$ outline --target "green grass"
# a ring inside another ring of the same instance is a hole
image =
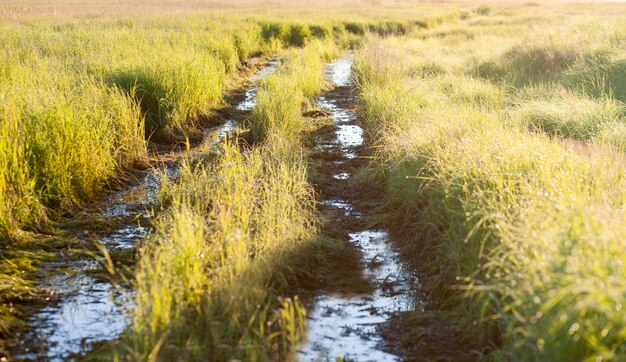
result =
[[[2,112],[2,130],[4,134],[0,154],[2,173],[6,176],[0,186],[3,201],[0,225],[0,235],[6,237],[26,224],[42,220],[46,214],[44,207],[60,210],[67,210],[85,200],[93,199],[100,191],[108,180],[123,168],[132,168],[135,160],[145,157],[146,148],[138,107],[118,89],[94,81],[85,76],[71,81],[66,78],[57,79],[43,75],[30,88],[8,89],[3,97]]]
[[[35,224],[45,218],[47,209],[52,211],[67,210],[99,195],[106,183],[123,169],[132,169],[134,161],[146,157],[146,139],[168,142],[198,135],[204,118],[211,114],[211,109],[221,106],[223,94],[238,80],[238,67],[250,55],[275,52],[274,45],[263,41],[261,27],[256,21],[231,19],[222,27],[220,17],[206,18],[188,15],[166,19],[141,18],[112,20],[85,19],[33,23],[34,30],[30,30],[28,21],[5,22],[2,40],[6,50],[0,54],[2,61],[2,131],[9,137],[20,134],[19,144],[8,143],[2,149],[3,168],[7,181],[1,186],[5,209],[0,218],[0,235],[7,236],[29,223]],[[308,34],[308,26],[280,24],[294,30],[291,34],[297,38],[300,31]],[[299,39],[284,39],[286,46],[294,45],[301,46],[310,38]]]
[[[450,322],[462,325],[466,334],[496,360],[573,360],[624,359],[626,322],[622,310],[625,277],[621,262],[624,258],[624,168],[623,155],[605,150],[597,143],[623,145],[623,103],[618,99],[599,95],[585,87],[564,80],[583,65],[584,54],[612,41],[599,35],[612,32],[611,21],[604,27],[591,20],[593,30],[579,55],[568,55],[567,46],[519,45],[519,37],[507,37],[524,26],[513,21],[524,17],[516,14],[498,24],[465,25],[473,38],[459,49],[457,39],[426,33],[422,39],[392,39],[370,42],[359,54],[356,68],[365,114],[364,125],[378,144],[372,182],[383,182],[386,192],[384,219],[403,240],[403,247],[413,255],[415,264],[431,275],[432,296],[447,313]],[[492,83],[482,81],[481,73],[470,69],[472,64],[498,63],[502,74]],[[570,37],[571,23],[582,19],[572,17],[568,23],[545,18],[545,22]],[[537,30],[533,42],[550,44],[543,28]],[[560,138],[572,138],[589,142],[585,148],[575,147]],[[428,71],[427,64],[437,64],[437,71]],[[619,88],[619,77],[614,77],[612,87]],[[499,44],[489,52],[484,47]]]
[[[312,96],[318,93],[326,85],[323,73],[323,60],[327,60],[337,53],[336,47],[331,43],[314,42],[303,51],[292,52],[287,60],[278,71],[263,80],[258,91],[257,106],[253,109],[250,124],[250,129],[253,136],[257,141],[262,141],[271,136],[288,140],[298,139],[299,135],[307,128],[302,113],[302,105],[307,103]]]
[[[225,66],[213,57],[209,56],[201,58],[192,58],[184,57],[177,62],[170,59],[174,65],[168,64],[147,64],[133,67],[129,69],[114,70],[109,77],[110,82],[127,91],[140,105],[146,120],[146,139],[165,141],[181,136],[180,132],[200,126],[201,117],[205,116],[214,108],[220,104],[226,75]]]
[[[595,100],[571,95],[567,95],[561,99],[539,100],[522,103],[514,112],[513,119],[525,125],[530,129],[541,131],[562,137],[586,141],[595,140],[604,129],[613,125],[624,123],[625,110],[623,103],[608,99]]]
[[[298,60],[286,62],[282,75],[273,77],[263,84],[258,107],[250,122],[253,133],[267,150],[257,152],[274,157],[281,172],[301,170],[302,155],[279,139],[295,137],[307,127],[300,115],[301,108],[323,85],[321,63],[335,55],[338,49],[360,47],[363,35],[350,34],[347,24],[358,18],[366,31],[396,33],[409,19],[430,22],[420,11],[382,7],[380,15],[366,18],[350,7],[337,13],[328,9],[311,14],[300,13],[300,8],[293,5],[267,13],[256,4],[248,4],[242,10],[207,13],[199,10],[203,6],[178,4],[182,10],[174,13],[164,4],[138,9],[135,3],[118,3],[115,8],[103,3],[85,3],[61,4],[53,9],[46,4],[34,2],[25,7],[15,3],[2,5],[0,14],[0,116],[0,246],[8,249],[0,255],[4,267],[0,272],[3,290],[16,291],[0,301],[2,338],[8,338],[19,323],[18,313],[9,303],[29,294],[34,265],[21,263],[23,250],[39,249],[29,241],[40,232],[54,232],[51,221],[61,221],[98,198],[125,172],[145,163],[149,142],[170,143],[201,138],[206,119],[214,116],[211,109],[224,107],[223,96],[246,80],[240,69],[249,57],[281,55]],[[176,218],[197,217],[186,205],[176,208]],[[455,21],[447,8],[434,13],[432,19]],[[309,244],[315,250],[338,251],[327,243]],[[242,162],[251,167],[259,160],[256,156]],[[267,170],[267,178],[279,170]],[[269,213],[263,217],[283,217]],[[166,234],[154,240],[167,239]],[[31,10],[39,15],[28,15]]]
[[[263,82],[251,122],[257,144],[248,150],[242,150],[235,144],[224,142],[216,155],[185,164],[179,181],[166,184],[162,194],[162,203],[166,209],[159,217],[156,228],[142,248],[136,279],[136,305],[133,323],[121,343],[131,350],[134,359],[145,359],[149,356],[168,359],[203,360],[210,355],[212,359],[271,360],[287,358],[294,352],[304,333],[306,311],[294,293],[298,292],[288,280],[306,279],[327,262],[317,254],[305,255],[304,251],[337,250],[327,241],[318,238],[313,193],[308,181],[308,170],[300,140],[304,127],[301,108],[305,100],[320,90],[324,83],[318,45],[290,53],[278,71]],[[305,82],[298,76],[303,73],[312,74],[310,78],[314,83]],[[292,298],[279,298],[286,294]]]
[[[13,4],[3,8],[0,30],[0,213],[0,259],[0,338],[10,338],[21,317],[10,303],[24,301],[35,294],[29,277],[42,253],[24,231],[38,229],[100,196],[112,180],[147,157],[147,142],[175,142],[199,137],[213,109],[224,106],[223,96],[243,81],[239,70],[249,56],[283,55],[280,70],[260,83],[257,104],[246,124],[255,142],[242,150],[235,142],[186,163],[179,182],[165,181],[158,218],[137,259],[135,315],[122,340],[106,347],[105,358],[129,355],[131,359],[239,360],[281,360],[291,358],[305,330],[305,304],[294,296],[321,287],[318,274],[329,278],[343,259],[359,262],[342,244],[319,236],[302,134],[311,127],[301,113],[325,84],[321,66],[341,49],[358,49],[356,72],[366,128],[377,149],[369,180],[384,185],[386,202],[382,217],[403,240],[402,246],[431,277],[433,298],[490,359],[579,360],[626,359],[624,304],[624,175],[626,78],[622,5],[548,4],[378,4],[374,2],[305,12],[293,3],[268,11],[257,4],[232,4],[211,14],[172,14],[167,6],[153,14],[70,15],[39,17],[19,14],[21,7]],[[47,8],[35,1],[28,9],[45,12]]]
[[[2,40],[6,50],[2,55],[3,93],[2,131],[22,135],[18,143],[1,148],[8,182],[1,186],[17,196],[4,198],[15,212],[3,212],[1,234],[6,236],[28,223],[37,223],[44,215],[43,207],[53,210],[66,210],[98,195],[107,181],[119,173],[119,169],[131,169],[134,161],[146,156],[145,132],[149,136],[157,132],[168,134],[183,130],[220,102],[227,71],[233,73],[239,60],[221,61],[227,45],[230,53],[237,54],[231,32],[207,38],[201,36],[212,31],[210,25],[183,38],[170,31],[178,22],[142,20],[108,21],[83,19],[59,24],[43,22],[35,23],[32,31],[28,29],[28,23],[4,23]]]
[[[211,354],[216,360],[238,357],[246,360],[288,351],[273,351],[272,344],[287,346],[288,341],[273,332],[283,330],[273,311],[276,302],[266,290],[271,276],[266,258],[277,258],[288,251],[288,246],[314,234],[310,224],[312,209],[307,201],[312,194],[305,181],[306,176],[301,165],[288,165],[259,150],[247,155],[243,154],[233,146],[227,146],[218,164],[186,171],[178,186],[169,191],[172,205],[166,216],[162,216],[155,232],[141,255],[137,277],[137,293],[134,323],[127,339],[140,360],[160,346],[159,355],[198,361]],[[299,315],[292,318],[298,318],[288,333],[302,333],[302,319]],[[298,314],[301,309],[297,303],[285,305],[286,311],[293,307]],[[279,197],[287,193],[291,198]]]
[[[301,22],[278,21],[268,22],[251,18],[191,15],[186,14],[166,18],[157,16],[112,17],[82,17],[35,21],[27,17],[5,18],[0,24],[4,49],[0,54],[2,81],[2,132],[12,135],[22,134],[19,144],[3,146],[1,158],[6,181],[0,187],[5,203],[0,222],[0,235],[7,238],[29,224],[39,224],[50,212],[65,211],[92,199],[99,194],[106,183],[123,169],[132,169],[135,161],[146,157],[146,139],[161,142],[184,141],[185,137],[200,138],[203,122],[213,109],[222,106],[224,93],[239,80],[238,68],[249,56],[282,52],[285,48],[316,44],[320,51],[326,44],[335,43],[348,47],[359,45],[359,40],[346,32],[346,25],[339,21]],[[307,97],[319,84],[320,74],[314,73],[318,80],[305,77],[298,81],[310,84],[302,90]],[[58,158],[58,154],[66,155],[68,162]],[[311,61],[319,62],[319,57],[311,57]]]

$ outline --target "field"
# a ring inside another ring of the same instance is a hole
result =
[[[456,360],[626,360],[626,247],[626,5],[610,2],[412,2],[338,0],[303,4],[290,1],[160,1],[149,2],[82,0],[73,2],[9,1],[0,5],[0,347],[0,360],[256,360]]]

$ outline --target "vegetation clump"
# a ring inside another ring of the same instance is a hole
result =
[[[219,360],[236,358],[268,360],[283,359],[295,351],[305,332],[306,311],[297,296],[279,299],[280,294],[293,292],[292,286],[279,282],[286,279],[297,280],[321,267],[320,261],[301,262],[311,256],[301,255],[302,250],[310,250],[328,242],[317,238],[313,193],[307,181],[307,166],[300,140],[304,127],[301,107],[306,97],[318,93],[324,83],[307,84],[300,79],[301,74],[315,74],[314,78],[323,79],[320,59],[311,64],[310,57],[319,57],[319,50],[307,49],[306,54],[292,53],[278,71],[263,82],[251,121],[252,133],[258,143],[250,149],[242,150],[235,144],[223,143],[215,162],[186,163],[178,183],[167,183],[162,193],[162,202],[168,210],[160,216],[156,230],[142,249],[137,276],[136,308],[134,322],[123,341],[139,360],[151,355],[166,359],[174,356],[188,360],[201,360],[209,354]]]
[[[386,186],[385,220],[402,239],[402,247],[413,256],[415,265],[431,275],[432,295],[443,307],[442,317],[461,325],[469,339],[482,342],[482,350],[497,359],[623,359],[626,355],[624,335],[626,323],[620,310],[625,301],[622,294],[623,269],[615,266],[623,259],[624,221],[623,153],[607,150],[605,144],[623,151],[624,105],[620,100],[598,93],[599,87],[587,89],[579,74],[599,71],[584,58],[600,45],[590,44],[581,50],[567,45],[544,46],[547,40],[538,33],[536,43],[519,44],[517,39],[505,40],[497,25],[480,25],[488,27],[473,38],[467,48],[445,38],[428,35],[421,39],[389,39],[369,42],[358,55],[356,71],[365,112],[364,122],[371,137],[379,141],[372,175]],[[435,73],[421,70],[435,58],[440,69]],[[502,46],[487,52],[484,42],[497,43],[502,38]],[[480,64],[478,73],[466,70],[474,64]],[[479,79],[487,71],[494,82]],[[620,77],[614,77],[612,88],[618,87]],[[610,25],[595,31],[601,33],[609,31]],[[594,34],[594,42],[607,41]]]
[[[303,47],[306,43],[312,36],[311,32],[308,26],[301,24],[294,24],[289,27],[289,31],[286,37],[286,40],[289,45],[294,46]]]

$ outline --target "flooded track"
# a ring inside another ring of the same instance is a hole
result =
[[[10,348],[14,358],[20,360],[64,361],[74,359],[77,354],[87,351],[94,343],[118,338],[126,328],[132,306],[133,290],[121,290],[91,271],[104,268],[94,257],[76,250],[62,250],[56,256],[55,261],[46,263],[40,270],[41,278],[40,287],[50,291],[51,297],[47,306],[33,307],[27,320],[28,332],[18,337],[18,343]],[[115,226],[102,230],[87,226],[83,230],[73,231],[73,237],[81,241],[80,246],[99,244],[112,254],[130,251],[148,234],[150,222],[154,216],[153,210],[157,205],[162,175],[173,181],[177,178],[184,154],[169,160],[146,172],[128,187],[109,196],[101,205],[102,211],[94,215],[103,224]],[[272,59],[251,78],[251,85],[245,92],[245,97],[234,108],[239,111],[250,111],[256,103],[256,89],[253,83],[273,72],[280,63],[279,59]],[[236,119],[226,119],[222,125],[208,131],[206,138],[222,139],[237,127]],[[94,247],[89,247],[92,252],[99,254]]]
[[[336,293],[318,295],[313,311],[309,315],[307,341],[298,352],[298,359],[302,361],[334,361],[338,358],[348,361],[394,361],[400,359],[394,355],[383,351],[383,340],[377,327],[388,319],[390,314],[414,309],[420,282],[416,275],[405,269],[395,248],[391,245],[387,230],[365,228],[366,220],[374,212],[367,208],[360,208],[352,178],[360,160],[358,158],[365,141],[363,129],[357,124],[356,101],[350,92],[352,56],[346,56],[328,65],[327,76],[335,87],[318,98],[318,106],[329,112],[334,123],[331,128],[316,134],[313,156],[325,164],[320,167],[324,180],[319,191],[322,196],[320,208],[329,222],[340,225],[345,229],[346,241],[362,252],[362,274],[371,282],[370,291],[363,293]]]

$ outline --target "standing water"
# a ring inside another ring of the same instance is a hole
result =
[[[378,229],[366,229],[350,232],[348,242],[361,251],[362,257],[363,273],[373,286],[370,292],[362,294],[324,294],[317,297],[314,309],[309,316],[306,342],[298,352],[299,359],[305,361],[334,361],[338,358],[360,361],[396,361],[397,357],[381,350],[383,342],[378,330],[379,325],[388,320],[391,313],[411,310],[415,302],[414,294],[418,281],[416,277],[404,269],[397,252],[390,243],[388,231]],[[334,122],[334,132],[323,134],[317,138],[316,150],[326,159],[333,158],[333,168],[328,177],[335,183],[343,182],[346,186],[351,182],[353,165],[358,156],[358,151],[364,142],[364,131],[356,122],[357,115],[354,109],[355,100],[350,93],[352,56],[346,56],[328,65],[326,75],[335,87],[318,98],[318,105],[329,111]],[[346,218],[356,221],[370,215],[358,210],[346,187],[339,186],[323,194],[327,197],[320,202],[323,206],[338,209]]]
[[[95,343],[120,337],[126,327],[132,305],[133,291],[121,292],[110,283],[101,280],[88,272],[102,267],[95,259],[86,255],[64,252],[57,256],[57,261],[49,263],[40,271],[54,275],[47,278],[41,287],[50,290],[56,297],[54,302],[42,308],[35,309],[26,322],[30,329],[13,348],[13,358],[23,360],[63,361],[74,358],[78,354],[87,350]],[[154,215],[150,210],[157,205],[160,186],[160,173],[171,179],[177,179],[181,163],[179,159],[150,170],[131,186],[113,194],[106,200],[105,207],[100,216],[106,221],[117,225],[113,230],[101,235],[86,231],[78,232],[76,237],[89,242],[94,241],[105,247],[108,253],[122,252],[136,246],[148,233],[147,226]],[[244,99],[235,106],[238,111],[247,111],[253,108],[256,102],[256,89],[253,83],[275,71],[280,59],[273,58],[251,78],[253,84],[246,90]],[[220,140],[236,129],[237,121],[229,119],[212,131]]]

